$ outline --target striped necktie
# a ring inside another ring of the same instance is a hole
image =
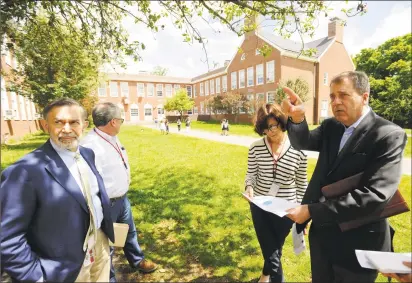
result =
[[[82,192],[86,199],[87,206],[89,210],[90,218],[90,223],[86,237],[84,241],[83,248],[84,251],[92,249],[95,243],[97,238],[97,234],[95,230],[95,225],[94,225],[96,217],[95,218],[95,213],[91,195],[90,184],[88,178],[88,170],[89,172],[88,166],[82,158],[80,153],[76,152],[75,159],[79,174],[82,186]]]

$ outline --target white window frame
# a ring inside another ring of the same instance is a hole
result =
[[[174,84],[173,88],[174,90],[175,95],[176,93],[181,87],[179,84]]]
[[[260,65],[256,65],[256,85],[260,85],[264,84],[264,69],[263,64],[258,64]],[[258,81],[260,80],[261,82]]]
[[[200,84],[200,96],[204,96],[204,85],[202,81]]]
[[[247,85],[248,87],[253,86],[254,86],[254,70],[253,66],[248,68],[247,69]]]
[[[198,107],[196,106],[192,109],[194,110],[194,114],[198,114]]]
[[[275,102],[275,98],[276,92],[272,91],[268,92],[266,94],[266,103],[273,103]],[[273,99],[271,102],[269,99],[269,95],[272,94],[273,94]]]
[[[227,92],[228,88],[227,79],[227,75],[223,76],[222,77],[222,92]]]
[[[275,82],[275,61],[273,60],[266,63],[266,83],[270,83]],[[271,66],[272,65],[274,66]]]
[[[137,97],[145,97],[145,88],[144,83],[137,83]]]
[[[190,85],[186,85],[186,88],[188,97],[191,97],[192,99],[192,86]]]
[[[9,110],[9,103],[8,96],[6,90],[5,81],[2,75],[1,78],[1,107],[4,113],[4,110]]]
[[[238,77],[239,75],[239,89],[244,88],[245,88],[245,70],[243,69],[238,71],[239,72]]]
[[[200,102],[200,114],[204,114],[204,102],[202,102],[204,101]]]
[[[324,72],[323,80],[323,84],[327,86],[328,84],[328,72]]]
[[[116,82],[110,82],[110,96],[113,97],[117,97],[119,96],[118,91],[118,83]]]
[[[215,92],[215,90],[214,83],[215,85],[214,79],[212,79],[209,81],[210,89],[210,93],[212,96]]]
[[[171,97],[172,95],[172,94],[173,89],[172,91],[172,85],[171,84],[167,84],[166,83],[165,88],[166,97]]]
[[[147,97],[154,97],[154,84],[150,83],[148,83],[147,86]]]
[[[129,97],[129,87],[128,82],[120,82],[121,96],[122,97]]]
[[[256,48],[255,51],[255,55],[261,55],[261,54],[258,48]]]
[[[157,108],[157,114],[160,115],[165,115],[165,110],[163,105],[158,105]]]
[[[240,60],[242,61],[246,59],[246,55],[244,52],[241,56]]]
[[[327,118],[328,116],[328,100],[322,100],[321,103],[321,110],[320,117],[323,118]]]
[[[193,92],[193,97],[196,97],[197,95],[196,88],[196,84],[194,84],[192,88]]]
[[[28,115],[26,116],[28,116],[28,120],[31,120],[29,121],[33,120],[33,115],[31,107],[31,101],[30,99],[26,97],[26,110]]]
[[[98,96],[101,97],[106,97],[107,95],[107,89],[106,91],[107,83],[105,82],[101,84],[100,85],[98,89]]]
[[[163,97],[163,84],[156,84],[156,97]],[[158,88],[160,87],[161,89]],[[159,94],[160,92],[160,96]]]
[[[27,120],[27,114],[25,104],[24,97],[20,95],[16,96],[18,97],[19,107],[21,115],[21,120]]]
[[[209,94],[209,82],[207,81],[205,81],[205,96],[208,96]]]
[[[11,107],[14,113],[14,120],[20,120],[20,114],[18,108],[17,94],[15,92],[11,92]]]
[[[237,72],[235,71],[236,72],[232,72],[231,75],[231,90],[233,90],[237,88]]]
[[[215,79],[216,87],[216,94],[220,94],[221,90],[220,81],[221,83],[221,78],[219,77]]]
[[[137,116],[139,121],[139,108],[137,104],[132,104],[130,107],[130,118],[132,121],[132,116]],[[137,110],[136,113],[137,111],[137,115],[132,115],[132,110]]]

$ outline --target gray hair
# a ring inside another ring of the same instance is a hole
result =
[[[114,103],[108,102],[104,102],[98,104],[93,108],[92,113],[93,122],[96,127],[104,126],[108,124],[112,119],[116,118],[120,118],[121,112],[120,108],[116,105]]]
[[[87,112],[79,102],[73,99],[64,97],[62,98],[61,98],[54,100],[47,105],[45,107],[42,114],[44,119],[45,119],[47,120],[47,116],[50,111],[54,108],[56,107],[71,106],[76,106],[80,107],[83,120],[86,120],[87,118]]]
[[[368,77],[365,72],[357,71],[348,71],[346,72],[340,73],[340,74],[334,77],[331,81],[330,86],[335,83],[340,84],[343,80],[343,79],[347,78],[352,82],[353,86],[358,93],[358,94],[363,95],[361,94],[366,93],[370,94],[370,85]]]

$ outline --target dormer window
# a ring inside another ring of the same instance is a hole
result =
[[[245,60],[246,54],[244,52],[241,56],[241,60]]]

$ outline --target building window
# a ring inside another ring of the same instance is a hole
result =
[[[33,120],[33,114],[31,110],[31,106],[29,98],[26,97],[25,101],[26,103],[26,108],[28,119],[29,120]]]
[[[245,61],[246,55],[244,52],[241,56],[241,60],[243,61],[244,59]]]
[[[323,83],[324,85],[328,85],[328,74],[329,73],[325,72],[323,78]]]
[[[33,117],[36,113],[35,105],[33,101],[31,101],[31,110],[33,114]],[[34,116],[33,118],[35,118]]]
[[[253,86],[254,84],[254,72],[253,67],[249,67],[247,70],[247,84],[248,88],[249,86]]]
[[[20,110],[21,116],[21,120],[27,120],[26,109],[24,101],[24,97],[20,95],[18,95]]]
[[[204,102],[200,102],[200,114],[204,114]]]
[[[321,110],[320,117],[323,118],[327,118],[328,116],[328,100],[322,100],[321,103]]]
[[[200,84],[200,96],[204,96],[204,85],[202,81]]]
[[[214,88],[215,84],[214,86],[215,82],[213,78],[212,80],[209,81],[210,87],[210,93],[212,96],[215,92],[215,86]]]
[[[208,96],[209,94],[209,85],[208,81],[205,81],[204,85],[205,83],[205,95]]]
[[[245,86],[245,70],[239,70],[239,88],[244,88]]]
[[[20,118],[18,110],[18,106],[17,97],[15,92],[11,92],[11,104],[13,112],[14,118],[14,120],[20,120]]]
[[[158,115],[164,115],[164,109],[162,105],[158,105],[157,108]]]
[[[216,83],[216,93],[219,94],[220,92],[221,87],[220,86],[220,77],[215,79]]]
[[[268,92],[267,95],[267,103],[271,104],[274,103],[275,99],[275,92]]]
[[[266,63],[266,83],[270,83],[275,81],[275,61],[270,61]]]
[[[192,97],[192,86],[186,86],[187,94],[189,97]]]
[[[105,97],[106,95],[106,83],[102,83],[102,85],[101,83],[98,89],[98,96],[101,97]]]
[[[149,97],[153,97],[154,95],[154,85],[152,84],[147,84],[147,96]]]
[[[231,90],[232,90],[236,89],[237,85],[237,72],[232,72],[231,75]]]
[[[174,91],[176,95],[176,92],[180,89],[180,85],[175,84],[174,87]]]
[[[258,48],[256,48],[255,53],[255,55],[260,55],[261,54]]]
[[[118,86],[117,82],[110,82],[110,96],[113,97],[118,97]]]
[[[145,116],[152,116],[152,109],[150,108],[146,108],[144,109],[145,111]]]
[[[263,64],[260,64],[256,66],[256,84],[259,85],[263,84],[264,82],[264,77]]]
[[[171,97],[172,95],[172,85],[170,84],[166,84],[165,89],[166,87],[166,97]]]
[[[255,110],[254,108],[254,104],[253,102],[254,98],[254,94],[247,94],[247,99],[249,102],[249,111],[247,111],[251,114],[253,114]]]
[[[145,96],[144,91],[144,83],[137,83],[137,96],[139,97],[143,97]]]
[[[7,94],[5,85],[5,81],[3,77],[1,77],[1,107],[3,111],[3,115],[4,114],[4,110],[8,110],[9,108],[9,103]]]
[[[196,85],[193,85],[193,97],[196,97],[197,95],[196,89]]]
[[[164,96],[163,95],[163,84],[156,84],[156,93],[158,97]]]
[[[259,93],[257,94],[256,95],[256,100],[260,103],[264,103],[265,99],[264,93]]]
[[[131,109],[130,110],[131,120],[137,120],[139,115],[139,110],[137,106],[138,105],[133,105]]]
[[[227,92],[228,87],[227,84],[227,77],[226,75],[222,77],[222,92]]]
[[[121,96],[124,97],[129,97],[129,91],[128,82],[121,82],[120,84],[121,92]]]
[[[194,107],[194,114],[198,114],[198,107]]]

